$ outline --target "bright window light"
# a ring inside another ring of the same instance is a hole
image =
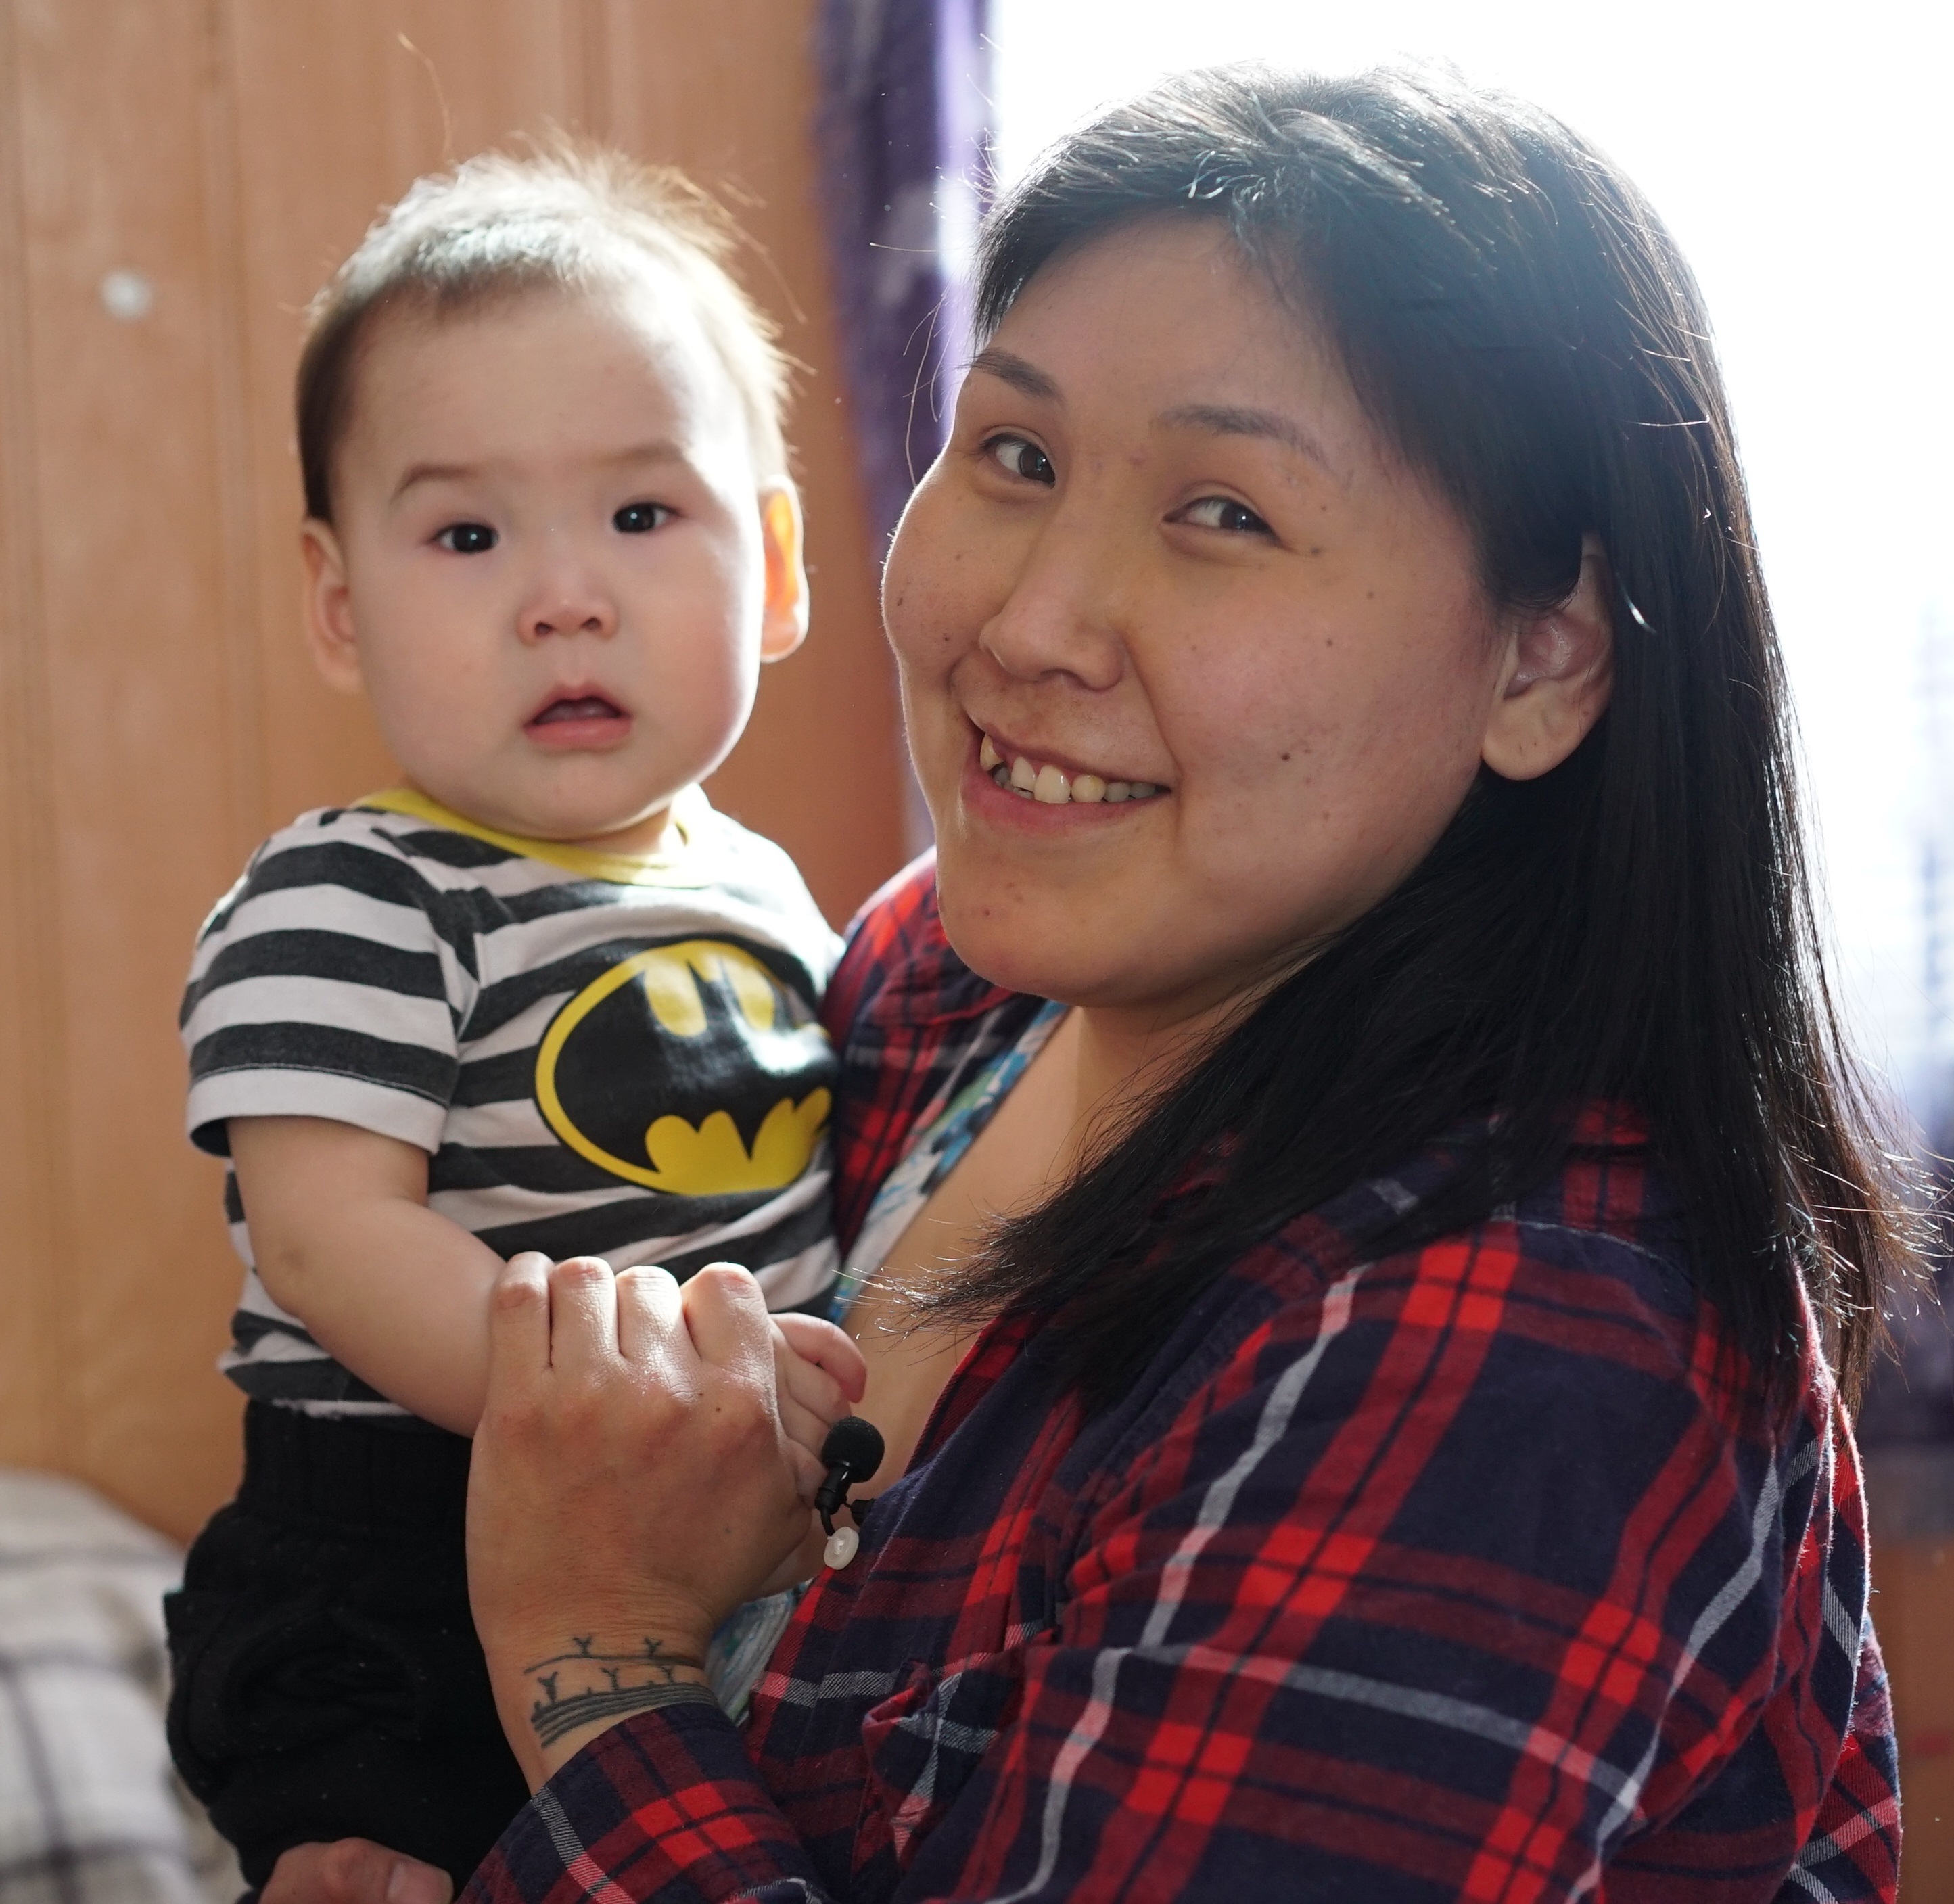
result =
[[[1630,9],[1516,0],[1372,0],[1328,7],[1306,0],[1234,0],[1220,8],[1152,0],[991,0],[1001,176],[1014,178],[1040,146],[1095,107],[1180,68],[1246,58],[1338,72],[1404,55],[1450,60],[1474,83],[1508,87],[1553,112],[1609,152],[1652,197],[1702,282],[1727,378],[1808,764],[1806,779],[1847,999],[1862,1048],[1943,1141],[1954,1100],[1954,225],[1946,181],[1954,8],[1877,0],[1846,8],[1714,0],[1647,0]]]

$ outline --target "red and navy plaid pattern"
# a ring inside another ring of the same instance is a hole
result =
[[[1788,1419],[1726,1384],[1723,1333],[1681,1271],[1678,1228],[1632,1120],[1594,1112],[1559,1180],[1468,1233],[1371,1261],[1349,1239],[1435,1183],[1446,1159],[1429,1155],[1293,1223],[1205,1293],[1121,1406],[1089,1421],[1052,1388],[1035,1327],[994,1326],[953,1380],[912,1469],[876,1503],[856,1561],[816,1586],[777,1651],[744,1735],[712,1708],[684,1705],[628,1720],[595,1740],[540,1792],[475,1879],[471,1899],[546,1904],[586,1899],[1311,1899],[1364,1904],[1605,1898],[1612,1904],[1893,1899],[1899,1846],[1896,1768],[1884,1676],[1869,1620],[1864,1510],[1847,1422],[1817,1359]],[[845,1069],[839,1153],[851,1215],[1013,1003],[970,977],[942,941],[926,873],[883,894],[856,935],[834,993]]]
[[[850,930],[848,950],[825,996],[821,1016],[843,1067],[831,1123],[838,1243],[844,1260],[884,1180],[908,1150],[909,1139],[927,1127],[969,1080],[1019,1039],[1044,1002],[1003,990],[978,977],[958,960],[943,935],[936,909],[932,853],[894,878],[866,903]]]

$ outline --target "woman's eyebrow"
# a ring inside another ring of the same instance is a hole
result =
[[[1029,397],[1062,403],[1063,397],[1056,380],[1026,360],[1007,350],[991,346],[979,353],[969,365],[969,370],[982,372],[1002,381]]]
[[[1199,430],[1217,435],[1256,437],[1274,440],[1305,456],[1334,476],[1339,473],[1318,440],[1299,421],[1280,413],[1258,407],[1191,404],[1176,407],[1161,413],[1155,420],[1159,427]]]

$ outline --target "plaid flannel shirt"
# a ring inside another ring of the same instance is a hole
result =
[[[1723,1335],[1681,1271],[1677,1230],[1630,1121],[1595,1113],[1557,1181],[1466,1233],[1370,1261],[1347,1239],[1434,1183],[1444,1158],[1428,1155],[1290,1224],[1204,1293],[1123,1403],[1088,1421],[1045,1378],[1035,1327],[994,1325],[953,1378],[909,1472],[878,1500],[856,1561],[817,1583],[775,1652],[744,1734],[711,1706],[684,1704],[629,1718],[589,1745],[540,1792],[473,1881],[470,1904],[642,1899],[1300,1898],[1371,1904],[1440,1899],[1853,1900],[1894,1898],[1899,1840],[1896,1758],[1883,1672],[1869,1619],[1864,1506],[1849,1426],[1821,1361],[1808,1361],[1801,1406],[1776,1422],[1719,1378]],[[830,1003],[845,1069],[837,1126],[844,1226],[979,1055],[1010,1042],[1031,1007],[976,980],[947,948],[926,868],[886,889],[859,922]]]

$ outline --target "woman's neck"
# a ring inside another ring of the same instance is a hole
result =
[[[1054,1038],[1067,1040],[1070,1049],[1058,1054],[1070,1073],[1074,1097],[1072,1136],[1063,1155],[1054,1160],[1053,1181],[1063,1180],[1095,1136],[1132,1115],[1148,1099],[1167,1089],[1199,1059],[1217,1032],[1241,1009],[1242,1001],[1231,998],[1183,1016],[1155,1010],[1082,1007],[1074,1009]]]

